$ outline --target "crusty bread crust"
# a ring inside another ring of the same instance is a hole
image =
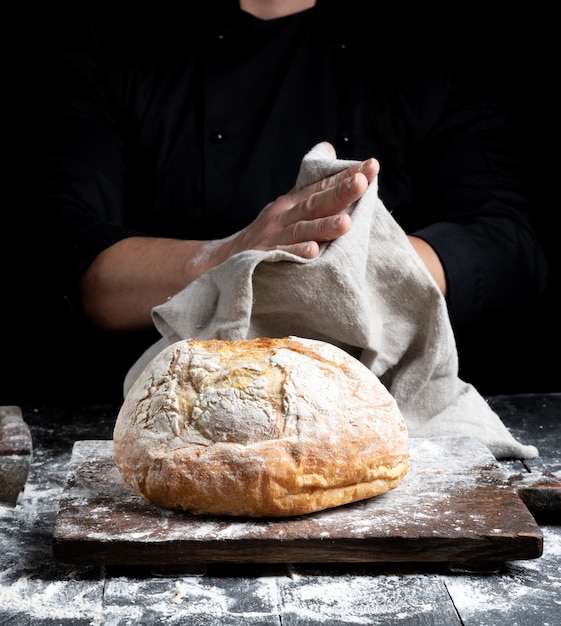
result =
[[[409,460],[408,436],[404,420],[391,394],[368,368],[339,348],[324,342],[296,337],[232,341],[184,339],[164,349],[150,363],[131,388],[118,415],[114,431],[114,459],[123,479],[140,495],[157,506],[204,514],[260,517],[301,515],[376,496],[398,486],[407,472]]]

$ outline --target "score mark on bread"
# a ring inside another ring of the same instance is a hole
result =
[[[407,473],[409,458],[408,435],[404,420],[392,395],[368,368],[341,349],[329,343],[297,337],[283,337],[233,341],[184,339],[167,347],[152,360],[132,386],[118,414],[114,430],[114,460],[125,482],[143,497],[157,506],[202,514],[259,517],[295,516],[369,498],[397,487]]]

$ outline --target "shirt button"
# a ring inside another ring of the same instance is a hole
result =
[[[210,142],[216,144],[222,143],[225,141],[225,137],[224,133],[218,131],[210,133]]]

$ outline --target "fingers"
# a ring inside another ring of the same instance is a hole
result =
[[[288,242],[302,243],[314,241],[320,243],[328,241],[332,241],[343,235],[350,230],[352,223],[351,217],[346,213],[341,213],[336,215],[310,221],[302,220],[297,222],[286,228],[284,237]]]
[[[301,219],[309,220],[332,215],[343,210],[361,197],[367,189],[368,185],[375,177],[379,170],[379,162],[372,158],[365,161],[355,164],[339,173],[321,180],[295,193],[296,202],[291,210],[287,212],[286,219],[287,223],[294,222]]]
[[[282,235],[283,244],[280,248],[306,258],[313,258],[319,254],[319,243],[335,240],[350,230],[352,223],[351,216],[343,211],[362,196],[368,187],[367,177],[360,173],[355,173],[338,184],[313,194],[287,211],[284,215],[284,227]]]
[[[254,221],[229,240],[229,254],[250,249],[273,250],[283,250],[304,258],[314,258],[318,255],[321,243],[335,240],[350,230],[352,223],[351,217],[345,210],[362,197],[379,170],[379,162],[371,158],[364,161],[355,163],[341,172],[299,190],[293,190],[272,202],[263,209]]]
[[[291,245],[279,246],[275,249],[283,250],[301,257],[310,259],[314,258],[318,256],[320,251],[319,244],[315,241],[308,241]]]
[[[338,173],[323,179],[309,186],[302,190],[306,195],[325,190],[340,184],[347,179],[359,173],[365,176],[368,184],[372,181],[379,172],[380,167],[378,161],[373,158],[356,163]]]
[[[372,158],[365,161],[355,164],[339,173],[309,186],[303,190],[305,197],[285,212],[283,218],[284,227],[282,236],[283,242],[277,247],[306,258],[313,258],[319,254],[319,243],[335,240],[350,230],[352,223],[351,216],[342,212],[356,201],[360,199],[379,170],[379,163]]]
[[[362,173],[354,173],[337,184],[312,194],[307,197],[305,201],[296,205],[294,212],[296,215],[299,209],[302,213],[302,219],[313,219],[335,214],[345,209],[362,196],[365,192],[368,186],[368,180]]]
[[[294,243],[275,246],[275,249],[283,250],[304,258],[314,258],[319,255],[320,248],[319,244],[329,241],[333,241],[343,235],[350,230],[352,223],[350,215],[343,213],[334,216],[319,219],[311,222],[307,221],[301,221],[284,230],[283,238]]]
[[[326,141],[322,141],[321,144],[327,148],[335,157],[336,155],[336,151],[334,147],[330,142]]]

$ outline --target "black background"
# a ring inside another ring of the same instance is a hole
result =
[[[557,230],[559,207],[557,188],[560,172],[558,67],[559,47],[553,11],[536,4],[507,4],[502,11],[489,3],[451,4],[450,8],[433,8],[425,3],[414,8],[398,3],[382,8],[374,2],[348,2],[348,10],[380,34],[380,48],[372,47],[381,63],[385,55],[412,55],[419,46],[427,46],[444,55],[451,55],[492,80],[504,96],[521,143],[524,164],[535,209],[536,225],[552,269],[545,298],[528,309],[514,311],[507,319],[491,320],[476,332],[462,339],[462,377],[474,383],[483,394],[542,392],[560,392],[558,356],[561,346],[559,324],[561,308],[557,298],[561,290],[561,256]],[[70,354],[57,352],[57,331],[48,320],[62,303],[54,302],[32,280],[41,261],[20,241],[9,241],[3,235],[0,239],[2,374],[0,385],[0,404],[99,402],[120,400],[121,380],[129,363],[103,361],[104,342],[127,349],[128,338],[90,338],[91,360],[87,367],[77,368]],[[21,7],[7,12],[2,22],[2,78],[3,88],[2,143],[5,199],[11,197],[25,181],[26,162],[35,152],[41,108],[48,90],[48,67],[72,29],[68,9],[58,5],[55,9]],[[106,18],[135,29],[140,23],[138,15],[119,21],[110,13]]]

